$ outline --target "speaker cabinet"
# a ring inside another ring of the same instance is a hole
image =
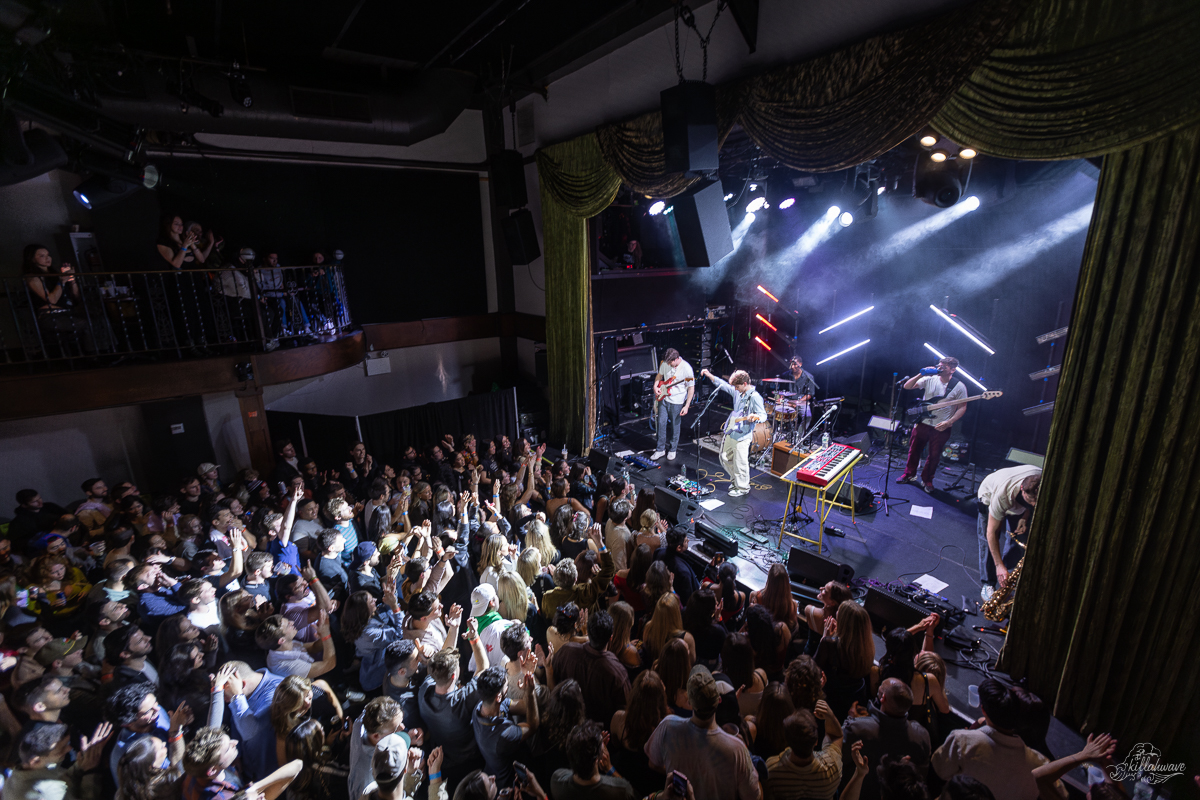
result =
[[[834,561],[804,548],[792,547],[788,555],[787,570],[791,580],[815,588],[819,588],[832,581],[848,585],[854,576],[854,570],[851,566]]]
[[[537,259],[541,254],[532,214],[528,209],[523,208],[513,212],[510,216],[501,218],[501,226],[509,252],[511,260],[514,265],[526,265]]]
[[[665,171],[669,173],[680,172],[691,175],[719,169],[716,103],[716,86],[699,81],[686,81],[661,92],[660,97],[665,155]]]
[[[732,235],[724,199],[724,188],[719,180],[702,183],[685,194],[674,198],[674,214],[686,263],[690,267],[703,267],[712,266],[733,251]]]
[[[930,613],[930,609],[889,593],[881,591],[873,587],[868,587],[863,605],[870,616],[874,629],[881,634],[885,631],[897,627],[909,628],[920,622]],[[942,612],[936,632],[940,632],[945,622],[946,615]]]
[[[694,501],[680,494],[662,487],[655,487],[655,507],[660,517],[667,520],[673,525],[686,524],[696,516],[700,509],[699,505]]]
[[[525,206],[528,201],[522,153],[514,150],[503,150],[493,153],[489,158],[489,179],[492,183],[494,203],[503,208],[519,208]]]
[[[799,462],[809,454],[793,448],[787,442],[778,442],[773,446],[771,473],[779,478],[793,470]]]
[[[866,513],[871,510],[874,502],[874,492],[865,487],[842,482],[838,484],[838,488],[833,498],[836,502],[848,505],[853,504],[856,514]]]

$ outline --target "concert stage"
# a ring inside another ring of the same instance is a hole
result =
[[[859,461],[854,468],[855,485],[872,490],[875,504],[866,513],[857,513],[853,525],[849,509],[834,508],[825,524],[842,534],[825,533],[821,556],[853,567],[855,582],[864,580],[893,585],[907,584],[927,574],[949,585],[936,593],[957,609],[969,608],[964,624],[969,627],[990,625],[977,610],[980,602],[975,511],[974,502],[956,502],[971,494],[969,466],[963,489],[952,494],[936,488],[932,495],[911,484],[889,484],[890,515],[884,513],[882,498],[887,462],[886,449]],[[741,498],[728,498],[729,481],[714,451],[701,447],[698,473],[696,445],[681,442],[676,460],[659,459],[655,469],[628,468],[636,488],[648,485],[664,487],[686,467],[687,477],[716,490],[698,500],[719,499],[723,504],[710,511],[701,510],[696,519],[727,529],[749,529],[749,535],[737,534],[739,579],[749,589],[761,589],[771,563],[786,562],[791,548],[798,545],[816,553],[818,547],[788,536],[780,546],[780,526],[788,493],[788,483],[768,472],[751,468],[751,493]],[[936,648],[948,664],[948,693],[953,708],[966,715],[976,713],[967,704],[967,685],[980,683],[984,675],[955,661],[994,662],[1003,636],[972,631],[973,636],[983,641],[983,650],[965,655],[947,648],[939,639]],[[644,422],[619,428],[619,438],[602,441],[599,446],[610,454],[630,450],[647,457],[654,451],[654,440]],[[934,482],[939,487],[951,486],[962,473],[963,466],[943,463]],[[899,477],[907,451],[897,446],[893,451],[890,481]],[[818,521],[801,524],[799,534],[817,540]],[[811,490],[804,501],[804,509],[815,518]],[[913,507],[932,509],[929,519],[912,514]],[[699,556],[700,537],[693,537],[692,550]],[[876,637],[877,657],[884,653],[882,640]]]

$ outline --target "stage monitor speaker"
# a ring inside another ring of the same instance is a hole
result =
[[[738,555],[739,549],[739,542],[736,536],[727,534],[721,529],[702,520],[695,520],[695,534],[706,542],[712,549],[721,553],[728,559]]]
[[[494,201],[497,206],[510,209],[524,207],[528,201],[523,157],[520,152],[513,150],[504,150],[493,153],[489,158],[489,179],[492,183]]]
[[[627,466],[623,460],[599,448],[593,448],[589,455],[589,462],[593,475],[597,477],[609,473],[619,476]]]
[[[667,520],[673,525],[690,522],[696,515],[700,509],[699,505],[694,501],[680,494],[664,488],[655,486],[655,507],[660,517]]]
[[[705,183],[683,195],[674,198],[674,215],[686,264],[690,267],[703,267],[712,266],[733,251],[732,235],[724,199],[724,189],[720,180]]]
[[[872,509],[875,495],[871,489],[862,486],[852,485],[844,481],[838,484],[836,493],[832,499],[839,503],[850,505],[852,501],[856,515],[866,513]]]
[[[868,431],[866,431],[847,437],[839,437],[834,439],[835,442],[854,447],[860,449],[865,453],[871,445],[870,435]]]
[[[790,580],[818,589],[832,581],[848,585],[854,576],[854,570],[851,566],[837,562],[801,547],[791,547],[786,565]]]
[[[511,260],[514,265],[526,265],[537,259],[541,254],[532,214],[528,209],[522,208],[505,217],[501,217],[501,227],[504,234]]]
[[[778,442],[773,446],[771,473],[776,476],[780,477],[792,471],[806,454],[784,442]]]
[[[716,107],[716,86],[700,81],[685,81],[660,93],[663,138],[665,154],[665,171],[669,173],[684,173],[690,176],[707,171],[716,171],[719,167],[719,149]]]
[[[887,630],[898,627],[908,628],[920,622],[930,613],[930,609],[893,594],[868,586],[863,605],[870,616],[874,629],[881,634]],[[942,613],[938,626],[938,632],[944,626],[946,614]]]

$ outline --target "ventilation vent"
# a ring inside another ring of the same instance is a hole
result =
[[[530,104],[517,109],[517,148],[535,144],[534,116],[534,106]]]
[[[313,118],[328,119],[367,123],[372,122],[369,97],[364,95],[291,87],[291,94],[293,111],[296,116]]]

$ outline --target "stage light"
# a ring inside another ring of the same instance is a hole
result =
[[[969,148],[964,148],[959,151],[958,157],[964,159],[970,159],[974,158],[977,154],[977,150],[967,147]]]
[[[964,335],[983,349],[990,355],[994,355],[995,351],[951,315],[947,312],[932,304],[929,307],[940,317],[958,330]]]
[[[988,391],[987,387],[985,386],[976,379],[960,365],[956,370],[956,373],[960,373],[978,387],[982,391]],[[930,351],[937,356],[939,360],[947,357],[941,353],[928,342],[923,345]]]
[[[962,206],[968,211],[979,209],[980,203],[979,198],[975,196],[971,196],[962,202]]]
[[[766,197],[756,197],[749,202],[746,208],[747,213],[753,213],[765,208],[767,204]]]
[[[869,312],[875,308],[874,304],[825,328],[825,329],[818,331],[818,335],[822,334]]]
[[[936,163],[941,163],[946,161],[948,156],[947,153],[941,150],[936,150],[930,153],[930,159]]]
[[[779,301],[777,297],[767,290],[761,285],[758,285],[756,288],[775,302],[778,303]]]
[[[141,175],[141,180],[144,187],[148,189],[154,189],[161,179],[161,174],[157,168],[153,165],[148,164],[143,169]]]
[[[866,339],[837,353],[817,362],[816,366],[819,366],[838,357],[854,350],[870,342],[870,339]]]
[[[727,202],[731,200],[735,196],[734,193],[728,193],[724,195],[724,201]]]
[[[831,219],[836,218],[841,212],[841,208],[835,205],[830,207],[827,212],[827,217]]]
[[[733,244],[735,251],[739,248],[746,235],[751,224],[755,221],[756,217],[753,213],[747,213],[739,224],[732,229],[731,234]]]
[[[90,210],[102,208],[128,196],[142,188],[141,184],[115,176],[103,175],[94,175],[78,185],[73,194],[78,201],[86,208]]]
[[[665,211],[666,205],[664,201],[659,200],[650,205],[647,213],[651,216],[657,216]]]
[[[751,183],[749,186],[749,190],[753,192],[758,190],[758,184],[756,183]]]
[[[757,336],[754,337],[756,343],[757,342],[768,351],[772,350],[771,346],[767,344],[764,340]]]
[[[795,198],[790,197],[785,199],[778,205],[781,210],[792,207],[795,203]]]
[[[881,195],[885,193],[886,189],[882,186],[880,186],[877,190],[877,195]]]
[[[756,318],[772,330],[777,332],[778,328],[775,326],[764,317],[760,314],[756,314]]]
[[[849,227],[853,223],[854,219],[853,214],[848,211],[842,213],[839,218],[839,222],[842,227]]]
[[[920,140],[920,144],[925,147],[933,147],[937,143],[938,139],[932,135],[928,134],[922,136]]]

